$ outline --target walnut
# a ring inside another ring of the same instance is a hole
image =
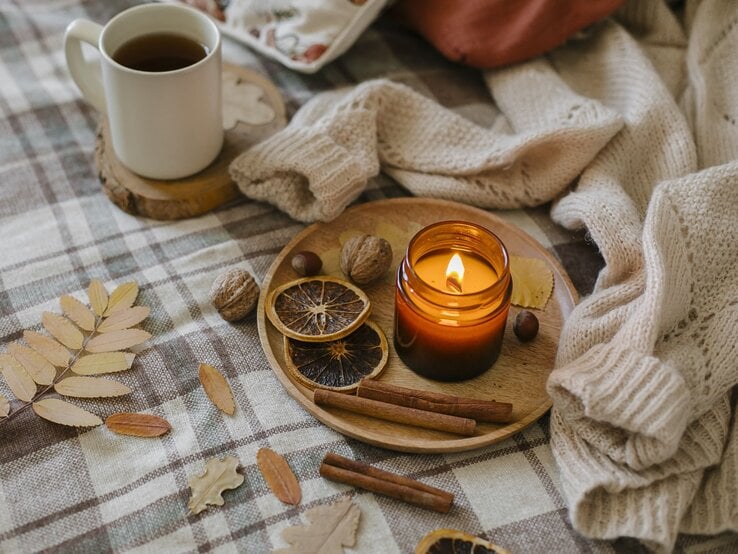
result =
[[[248,271],[238,268],[232,268],[219,275],[214,281],[210,291],[210,301],[216,307],[222,318],[228,321],[237,321],[244,318],[256,307],[260,289],[254,278]]]
[[[342,247],[340,259],[340,265],[343,272],[352,280],[358,284],[367,284],[383,276],[391,265],[393,254],[390,244],[384,238],[363,234],[348,240]]]

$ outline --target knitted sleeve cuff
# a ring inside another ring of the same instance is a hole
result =
[[[675,453],[691,416],[690,394],[682,376],[676,369],[654,357],[625,348],[620,348],[610,345],[598,345],[566,366],[553,372],[548,383],[548,390],[562,417],[591,445],[605,452],[610,458],[638,470],[663,462]]]
[[[363,190],[370,175],[365,166],[328,134],[316,129],[288,128],[238,156],[230,165],[230,174],[242,192],[251,199],[269,202],[299,221],[308,222],[319,220],[330,221],[339,215]]]

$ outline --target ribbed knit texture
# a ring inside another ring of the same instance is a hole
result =
[[[555,199],[551,217],[567,228],[587,228],[606,262],[590,297],[583,299],[565,323],[549,388],[554,404],[551,421],[552,444],[573,526],[583,534],[598,538],[635,537],[656,550],[670,551],[679,532],[709,534],[738,529],[738,433],[732,389],[738,382],[738,37],[738,1],[716,0],[686,3],[682,22],[660,0],[631,1],[611,19],[541,59],[484,74],[501,115],[489,129],[481,128],[403,86],[383,81],[365,83],[347,92],[320,95],[303,107],[287,129],[240,156],[231,168],[245,195],[271,202],[302,221],[329,220],[360,193],[367,179],[381,168],[417,195],[454,199],[484,207],[506,208],[528,206]],[[570,182],[578,176],[575,189],[566,193]]]

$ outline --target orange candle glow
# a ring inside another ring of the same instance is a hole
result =
[[[471,223],[452,221],[432,225],[422,230],[412,239],[398,272],[396,292],[394,341],[397,352],[408,367],[420,374],[437,380],[454,381],[473,377],[488,369],[499,356],[510,300],[512,284],[509,272],[507,251],[499,239],[485,228]]]

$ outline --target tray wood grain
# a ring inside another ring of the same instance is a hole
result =
[[[349,209],[332,222],[313,224],[295,237],[279,254],[269,269],[262,284],[257,317],[260,339],[269,362],[283,386],[309,413],[328,426],[345,435],[373,445],[404,452],[427,453],[459,452],[478,448],[506,439],[539,419],[552,406],[544,385],[554,365],[561,325],[577,302],[577,293],[564,269],[537,241],[520,229],[483,210],[448,201],[416,198],[402,198],[367,203]],[[363,288],[372,302],[371,319],[379,324],[387,336],[390,349],[388,364],[379,379],[401,386],[513,403],[513,422],[506,424],[479,423],[476,436],[465,437],[388,422],[339,410],[319,408],[312,401],[312,392],[291,377],[285,366],[282,336],[265,316],[264,304],[269,293],[279,286],[298,277],[290,265],[291,258],[297,251],[310,250],[320,254],[339,246],[339,235],[351,229],[373,234],[380,221],[406,230],[450,219],[471,221],[489,228],[502,239],[511,255],[540,258],[546,262],[554,274],[554,288],[552,296],[543,310],[534,310],[540,321],[540,330],[533,342],[520,343],[512,331],[512,322],[519,309],[511,306],[500,358],[490,370],[477,378],[457,383],[442,383],[423,378],[408,369],[398,357],[392,344],[395,270],[404,255],[402,251],[394,252],[393,269],[379,281]]]

